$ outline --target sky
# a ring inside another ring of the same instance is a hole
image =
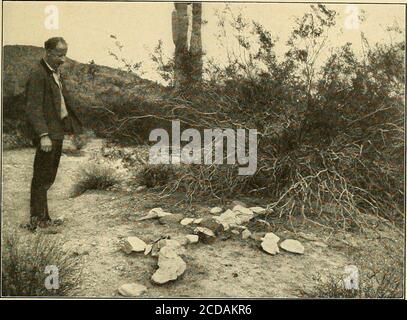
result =
[[[160,82],[160,78],[149,56],[160,39],[163,43],[164,52],[168,57],[173,54],[174,46],[172,41],[171,18],[173,2],[55,2],[3,2],[3,45],[13,44],[42,46],[45,40],[53,36],[63,36],[69,44],[68,56],[77,61],[87,63],[93,60],[98,64],[116,67],[123,65],[109,55],[109,51],[119,52],[111,35],[115,35],[123,46],[120,56],[134,62],[142,62],[143,77]],[[396,23],[405,31],[405,14],[403,5],[358,5],[354,7],[344,4],[342,5],[327,5],[327,9],[335,9],[338,13],[337,23],[329,38],[331,45],[339,46],[352,41],[356,53],[361,51],[361,31],[370,42],[387,42],[392,40],[385,27]],[[286,48],[284,44],[292,30],[295,17],[299,17],[310,8],[307,4],[257,3],[237,3],[229,5],[234,15],[240,13],[250,21],[257,21],[279,38],[279,43],[276,48],[277,54],[282,54]],[[208,21],[202,28],[202,36],[203,48],[208,58],[214,58],[222,62],[226,60],[225,50],[221,48],[216,40],[216,35],[219,31],[215,11],[225,9],[225,3],[203,3],[203,20]],[[357,24],[349,23],[352,12],[363,13],[364,21]],[[58,13],[58,23],[50,17],[56,12]]]

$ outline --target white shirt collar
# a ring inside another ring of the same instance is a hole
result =
[[[47,63],[46,59],[43,59],[48,68],[54,73],[58,73],[58,71],[53,68]]]

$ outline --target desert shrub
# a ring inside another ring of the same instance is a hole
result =
[[[308,218],[325,216],[336,224],[340,223],[344,227],[363,227],[365,213],[378,215],[401,224],[404,220],[403,198],[404,194],[403,174],[404,144],[404,40],[397,41],[400,31],[392,30],[397,35],[391,43],[368,44],[362,33],[364,56],[356,57],[350,43],[338,48],[328,47],[328,35],[335,23],[336,12],[318,4],[298,19],[287,43],[287,49],[283,58],[275,55],[276,37],[258,23],[247,22],[240,14],[229,21],[233,35],[221,29],[220,42],[225,44],[229,59],[225,65],[207,60],[205,80],[200,87],[174,91],[162,89],[160,93],[146,90],[144,95],[137,90],[129,91],[108,87],[97,98],[104,103],[93,113],[100,122],[98,126],[105,135],[139,144],[147,141],[151,129],[162,128],[171,133],[171,120],[179,119],[183,130],[189,128],[201,130],[215,128],[258,129],[258,169],[253,176],[242,177],[237,175],[236,166],[222,166],[189,165],[177,170],[164,188],[166,192],[185,191],[189,200],[196,196],[212,194],[215,198],[240,193],[267,196],[270,202],[269,207],[282,216],[301,214]],[[162,61],[159,46],[154,58],[165,78],[171,72],[171,62]],[[227,39],[233,39],[238,46],[227,47]],[[329,53],[326,61],[321,61],[321,52]],[[226,26],[228,21],[222,20],[218,26]]]
[[[173,181],[175,172],[173,165],[157,164],[146,164],[138,171],[136,179],[138,180],[140,185],[144,185],[150,188],[158,188],[166,185]]]
[[[2,137],[3,149],[5,150],[20,149],[18,148],[30,147],[32,146],[32,142],[28,139],[18,130],[14,130],[10,133],[3,133]]]
[[[241,128],[258,130],[258,171],[251,177],[238,177],[235,168],[224,169],[222,165],[207,167],[198,165],[185,167],[188,174],[177,175],[167,190],[188,190],[190,196],[211,193],[215,196],[228,195],[232,192],[262,194],[270,197],[270,207],[281,216],[301,214],[307,217],[327,216],[331,221],[344,227],[363,227],[365,213],[376,214],[401,224],[404,220],[403,197],[404,119],[404,68],[403,55],[405,47],[404,40],[371,45],[363,37],[365,53],[364,57],[356,57],[350,44],[335,49],[320,68],[316,68],[321,51],[325,49],[330,29],[334,26],[336,13],[321,5],[311,7],[310,12],[299,18],[287,45],[287,52],[283,58],[277,58],[274,52],[276,41],[272,34],[256,22],[252,25],[239,16],[232,21],[232,29],[236,31],[234,36],[239,45],[239,52],[229,52],[230,59],[226,66],[209,64],[211,80],[203,83],[200,89],[166,97],[159,116],[148,114],[158,120],[180,119],[183,128]],[[250,34],[246,38],[245,30]]]
[[[107,163],[101,163],[96,161],[89,163],[80,169],[77,180],[73,188],[72,196],[78,196],[88,190],[106,190],[111,187],[121,182],[121,178],[117,171],[111,164]]]
[[[319,274],[312,279],[315,284],[312,289],[306,290],[302,289],[298,290],[301,297],[314,298],[396,298],[403,298],[403,260],[391,258],[383,264],[378,264],[378,260],[373,262],[374,266],[367,266],[361,270],[362,273],[359,278],[358,289],[347,289],[344,284],[343,277],[339,276],[333,276],[323,277]]]
[[[42,234],[26,236],[21,235],[15,230],[12,232],[3,233],[2,250],[2,296],[63,296],[70,295],[78,285],[80,281],[81,268],[78,259],[62,249],[62,243],[46,236]],[[45,270],[47,266],[56,266],[58,269],[58,289],[47,289],[45,285],[45,280],[48,275]]]

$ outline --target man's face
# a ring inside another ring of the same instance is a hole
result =
[[[56,48],[49,50],[47,50],[46,55],[46,59],[49,64],[52,68],[56,69],[66,61],[66,57],[67,51],[68,49],[66,44],[59,42],[56,47]]]

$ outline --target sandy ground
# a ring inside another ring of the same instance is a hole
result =
[[[342,273],[345,266],[352,263],[354,255],[370,255],[372,246],[381,248],[381,240],[390,238],[393,242],[402,241],[401,236],[388,231],[378,231],[370,235],[332,233],[311,224],[300,224],[297,231],[316,235],[318,240],[327,242],[328,247],[319,247],[313,242],[300,237],[281,224],[275,232],[281,238],[292,238],[300,240],[306,249],[304,255],[297,255],[282,251],[277,256],[272,256],[262,251],[254,240],[242,240],[237,234],[226,240],[218,240],[212,244],[190,244],[183,259],[187,262],[187,271],[176,281],[163,285],[156,285],[151,282],[151,276],[157,268],[157,258],[135,253],[127,255],[120,250],[120,240],[125,237],[135,235],[148,242],[152,241],[162,236],[177,236],[191,233],[191,227],[184,227],[178,224],[161,224],[156,220],[136,221],[138,217],[144,215],[153,207],[162,207],[168,211],[195,217],[209,215],[209,205],[202,202],[191,207],[176,205],[176,199],[159,200],[156,194],[148,191],[139,193],[100,191],[88,191],[79,197],[71,198],[70,193],[80,166],[87,163],[92,151],[99,151],[101,140],[94,140],[85,147],[82,157],[63,155],[56,181],[49,193],[49,202],[50,214],[52,218],[63,216],[65,221],[58,234],[50,234],[45,236],[61,239],[65,243],[64,247],[75,250],[80,256],[83,269],[82,281],[74,295],[88,297],[107,297],[118,296],[117,290],[122,284],[133,282],[144,284],[148,289],[142,297],[298,297],[298,288],[310,288],[313,284],[311,278],[318,273],[327,274]],[[29,190],[32,174],[34,151],[31,147],[25,149],[5,151],[3,155],[3,224],[17,225],[28,221],[29,203]],[[21,233],[29,233],[21,228]]]

